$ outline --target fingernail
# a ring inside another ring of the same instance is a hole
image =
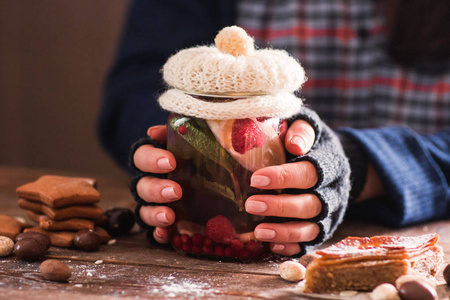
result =
[[[263,187],[268,186],[271,182],[270,178],[266,176],[260,175],[256,175],[251,177],[251,186],[254,187]]]
[[[162,236],[159,231],[157,227],[154,232],[154,233],[157,237],[161,239],[162,237]]]
[[[258,229],[255,231],[255,235],[257,239],[261,240],[265,240],[272,239],[276,237],[276,233],[274,230],[268,229]]]
[[[157,163],[158,166],[161,170],[166,171],[172,170],[173,168],[170,163],[168,158],[162,158],[158,160]]]
[[[150,138],[152,134],[152,132],[154,132],[156,130],[162,128],[160,127],[164,127],[164,125],[158,125],[156,126],[150,127],[147,132],[147,134]]]
[[[299,150],[303,151],[303,150],[306,146],[304,139],[297,135],[295,135],[291,138],[290,143],[299,147],[300,148]]]
[[[264,202],[259,201],[247,200],[245,204],[245,208],[247,212],[252,213],[261,213],[265,212],[268,208],[267,204]]]
[[[165,213],[163,212],[161,212],[156,215],[156,220],[161,223],[166,223],[170,222],[168,221]]]
[[[285,245],[281,244],[275,244],[274,246],[273,244],[272,251],[282,251],[286,248]]]
[[[169,201],[178,199],[178,197],[175,192],[173,187],[166,187],[161,191],[161,195],[167,200],[169,200]]]

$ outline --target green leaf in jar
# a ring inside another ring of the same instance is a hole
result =
[[[211,131],[206,121],[202,119],[176,116],[170,119],[169,118],[169,123],[175,132],[178,132],[181,137],[204,156],[210,160],[213,161],[223,167],[230,175],[235,195],[232,200],[236,203],[241,211],[244,209],[243,203],[243,199],[239,183],[234,172],[237,163],[226,150],[220,145],[215,136]],[[180,126],[184,126],[181,134],[180,132]],[[219,193],[223,192],[223,188],[222,191],[218,191]]]
[[[180,134],[182,138],[186,140],[187,142],[204,156],[220,165],[232,174],[233,170],[233,164],[234,160],[224,148],[217,141],[214,135],[209,128],[206,122],[202,119],[195,119],[186,117],[182,118],[174,117],[169,122],[170,125],[176,132],[182,124],[186,129],[186,134]]]
[[[232,189],[225,185],[221,184],[220,183],[207,180],[206,178],[202,176],[197,175],[193,178],[196,183],[221,195],[224,197],[236,202],[236,197]]]

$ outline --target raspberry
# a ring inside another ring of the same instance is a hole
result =
[[[207,221],[206,226],[206,231],[205,229],[206,236],[216,243],[220,243],[229,245],[234,238],[236,238],[236,232],[231,222],[225,217],[221,215],[212,218]]]
[[[238,153],[243,154],[251,149],[261,147],[265,142],[265,137],[263,133],[256,123],[252,120],[247,118],[248,119],[236,119],[233,124],[232,129],[232,133],[231,137],[233,149]]]

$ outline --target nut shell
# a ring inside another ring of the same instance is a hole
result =
[[[71,277],[72,273],[71,269],[64,263],[58,260],[50,259],[45,261],[40,265],[39,270],[43,277],[48,280],[60,282],[67,282],[70,277]]]
[[[304,279],[306,272],[306,268],[301,264],[297,262],[291,261],[286,261],[281,264],[279,269],[280,273],[280,275],[283,279],[294,282],[297,282]]]
[[[10,255],[12,252],[14,248],[14,242],[11,238],[4,236],[0,236],[0,257],[4,257]]]

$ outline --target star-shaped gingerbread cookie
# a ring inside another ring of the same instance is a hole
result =
[[[100,201],[100,194],[96,188],[96,180],[91,178],[69,177],[50,175],[44,175],[35,181],[21,186],[16,189],[18,196],[25,199],[41,203],[54,208],[64,207],[69,205],[90,204],[95,203]]]

